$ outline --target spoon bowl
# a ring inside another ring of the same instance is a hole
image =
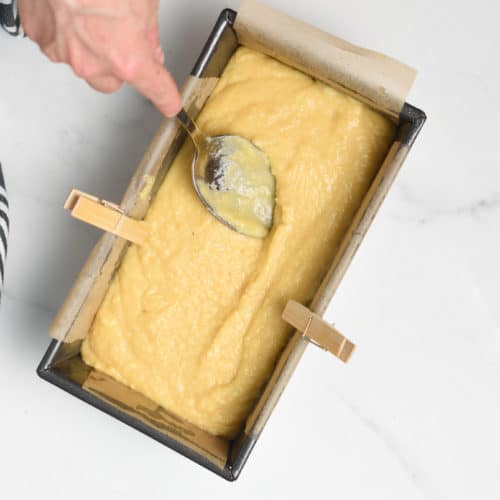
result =
[[[275,180],[272,173],[269,159],[265,153],[248,139],[237,135],[205,136],[183,109],[177,117],[191,137],[195,145],[195,151],[192,163],[192,180],[195,191],[203,204],[217,220],[239,233],[256,238],[264,238],[272,226],[275,201]]]

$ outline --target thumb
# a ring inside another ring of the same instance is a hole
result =
[[[153,103],[161,113],[168,117],[176,115],[182,109],[182,100],[179,91],[175,82],[170,74],[158,60],[151,57],[142,64],[134,76],[127,81],[139,92]]]

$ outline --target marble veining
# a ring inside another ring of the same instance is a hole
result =
[[[411,451],[400,442],[386,427],[371,416],[366,415],[360,407],[350,400],[343,394],[338,392],[333,394],[347,407],[354,417],[358,419],[361,423],[364,426],[380,440],[387,449],[390,455],[395,458],[399,465],[422,498],[430,500],[440,500],[443,498],[436,489],[429,478],[420,466],[419,461],[413,457]]]

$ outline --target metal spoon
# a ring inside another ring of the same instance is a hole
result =
[[[271,171],[269,159],[265,153],[247,139],[237,135],[205,136],[183,108],[177,116],[177,118],[189,134],[195,145],[195,152],[192,163],[192,182],[197,195],[208,210],[216,219],[237,232],[259,238],[265,237],[272,225],[275,200],[275,181]]]

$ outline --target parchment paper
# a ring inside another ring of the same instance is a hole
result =
[[[256,50],[262,52],[344,91],[392,117],[397,119],[416,76],[416,71],[408,66],[382,54],[358,47],[254,0],[243,0],[236,19],[235,28],[240,43]]]

